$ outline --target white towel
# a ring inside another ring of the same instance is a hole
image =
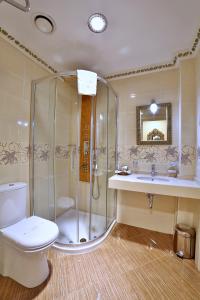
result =
[[[77,70],[78,88],[78,93],[81,95],[89,95],[94,96],[96,95],[97,83],[97,74],[94,72],[83,70]]]

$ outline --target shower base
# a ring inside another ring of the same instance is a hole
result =
[[[115,221],[113,221],[109,228],[106,231],[106,218],[103,216],[95,214],[91,214],[91,237],[89,237],[89,212],[79,211],[78,215],[79,221],[79,237],[77,241],[77,212],[73,207],[63,214],[56,218],[56,223],[59,228],[59,235],[54,246],[54,247],[58,249],[63,250],[71,254],[83,253],[92,250],[98,246],[108,235],[115,223]],[[109,219],[108,222],[111,223],[112,219]]]

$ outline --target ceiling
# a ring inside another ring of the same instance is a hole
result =
[[[54,0],[30,0],[31,5],[31,9],[29,13],[24,13],[4,2],[0,3],[0,27],[2,27],[41,58],[57,70],[73,70],[79,68],[84,68],[98,72],[104,76],[128,71],[137,68],[155,64],[170,62],[178,51],[190,50],[200,24],[200,0],[175,0],[171,1],[161,0]],[[56,29],[54,33],[49,35],[39,32],[33,24],[32,17],[34,13],[44,13],[49,15],[56,21]],[[88,17],[95,12],[103,13],[107,17],[108,23],[107,29],[104,33],[96,34],[89,31],[87,24]],[[23,0],[15,0],[21,3]]]

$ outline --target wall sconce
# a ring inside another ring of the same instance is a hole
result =
[[[152,100],[150,106],[150,111],[154,114],[157,112],[158,108],[158,106],[155,100]]]

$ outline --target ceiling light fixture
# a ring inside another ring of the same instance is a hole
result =
[[[152,100],[150,106],[150,111],[154,114],[157,112],[158,108],[158,106],[155,100]]]
[[[43,14],[36,14],[38,15],[34,15],[34,23],[38,30],[43,33],[48,34],[53,33],[55,30],[55,22],[50,16]]]
[[[98,13],[94,13],[96,14],[93,14],[89,17],[88,22],[88,26],[91,31],[95,33],[101,33],[105,31],[107,27],[108,22],[107,21],[106,17],[102,14]]]

